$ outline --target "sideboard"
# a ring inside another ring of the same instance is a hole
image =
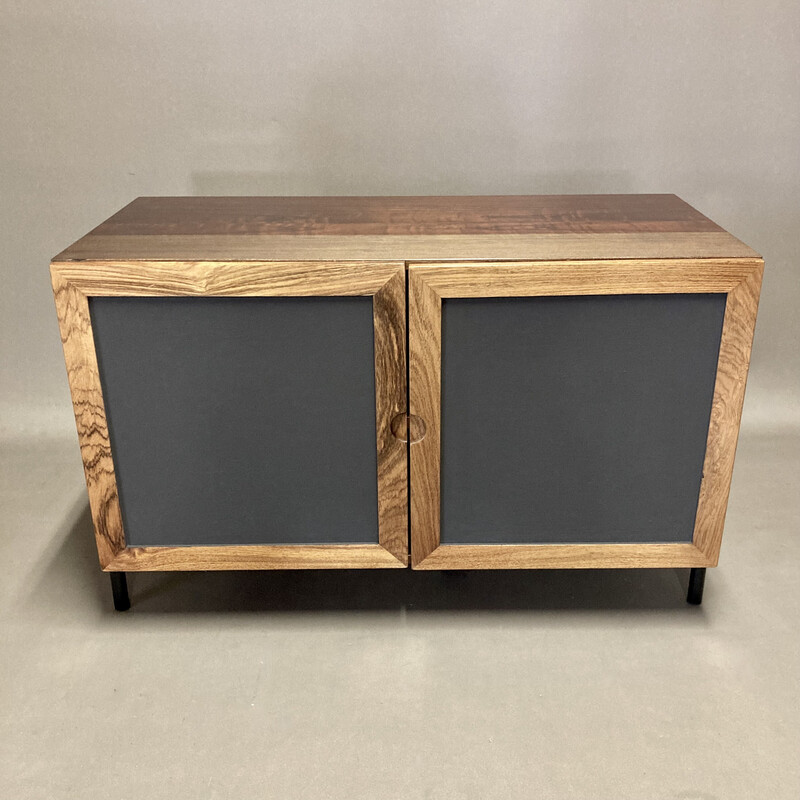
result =
[[[126,571],[354,568],[407,568],[427,570],[654,567],[691,569],[688,602],[701,602],[706,568],[718,563],[763,268],[760,255],[674,195],[462,197],[139,197],[54,258],[51,275],[101,568],[110,572],[116,609],[129,607]]]

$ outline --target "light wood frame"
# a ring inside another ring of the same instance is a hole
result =
[[[405,263],[401,262],[370,262],[72,261],[51,263],[51,276],[101,567],[106,571],[406,567],[408,562],[407,469],[407,445],[391,435],[390,423],[398,413],[406,413],[406,324]],[[344,544],[127,547],[125,538],[88,302],[90,296],[292,297],[313,296],[373,296],[379,542],[375,544]]]
[[[410,446],[410,507],[412,568],[419,569],[561,568],[636,567],[705,567],[717,565],[729,492],[764,263],[761,258],[711,259],[611,260],[469,263],[409,263],[409,413],[423,418],[428,430],[424,439]],[[441,309],[443,298],[650,294],[665,293],[725,293],[727,297],[700,493],[691,543],[621,544],[440,545]]]

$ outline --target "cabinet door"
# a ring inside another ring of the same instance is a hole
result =
[[[96,264],[79,262],[54,265],[53,279],[101,564],[111,570],[379,567],[401,567],[407,565],[407,446],[392,435],[391,421],[406,410],[404,263],[310,263]]]
[[[717,562],[732,469],[762,270],[760,260],[697,260],[415,264],[409,266],[410,416],[426,434],[410,447],[412,566],[424,569],[546,567],[704,566]]]

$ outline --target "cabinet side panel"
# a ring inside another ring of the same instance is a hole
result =
[[[87,297],[76,287],[63,279],[58,269],[52,268],[51,272],[53,288],[74,412],[100,563],[105,569],[125,546],[125,540],[105,408],[99,374]]]
[[[728,294],[724,328],[722,334],[718,369],[698,511],[695,527],[695,543],[715,565],[718,560],[732,476],[757,311],[763,270],[763,262],[756,264],[750,276]]]

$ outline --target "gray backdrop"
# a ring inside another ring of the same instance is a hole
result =
[[[390,3],[322,0],[224,3],[208,0],[69,2],[5,0],[0,20],[0,230],[3,286],[0,295],[0,434],[75,434],[47,271],[48,258],[133,198],[145,194],[342,194],[675,192],[764,254],[767,264],[744,425],[780,426],[798,421],[798,287],[796,259],[800,237],[800,5],[794,0],[763,2],[522,1]]]

